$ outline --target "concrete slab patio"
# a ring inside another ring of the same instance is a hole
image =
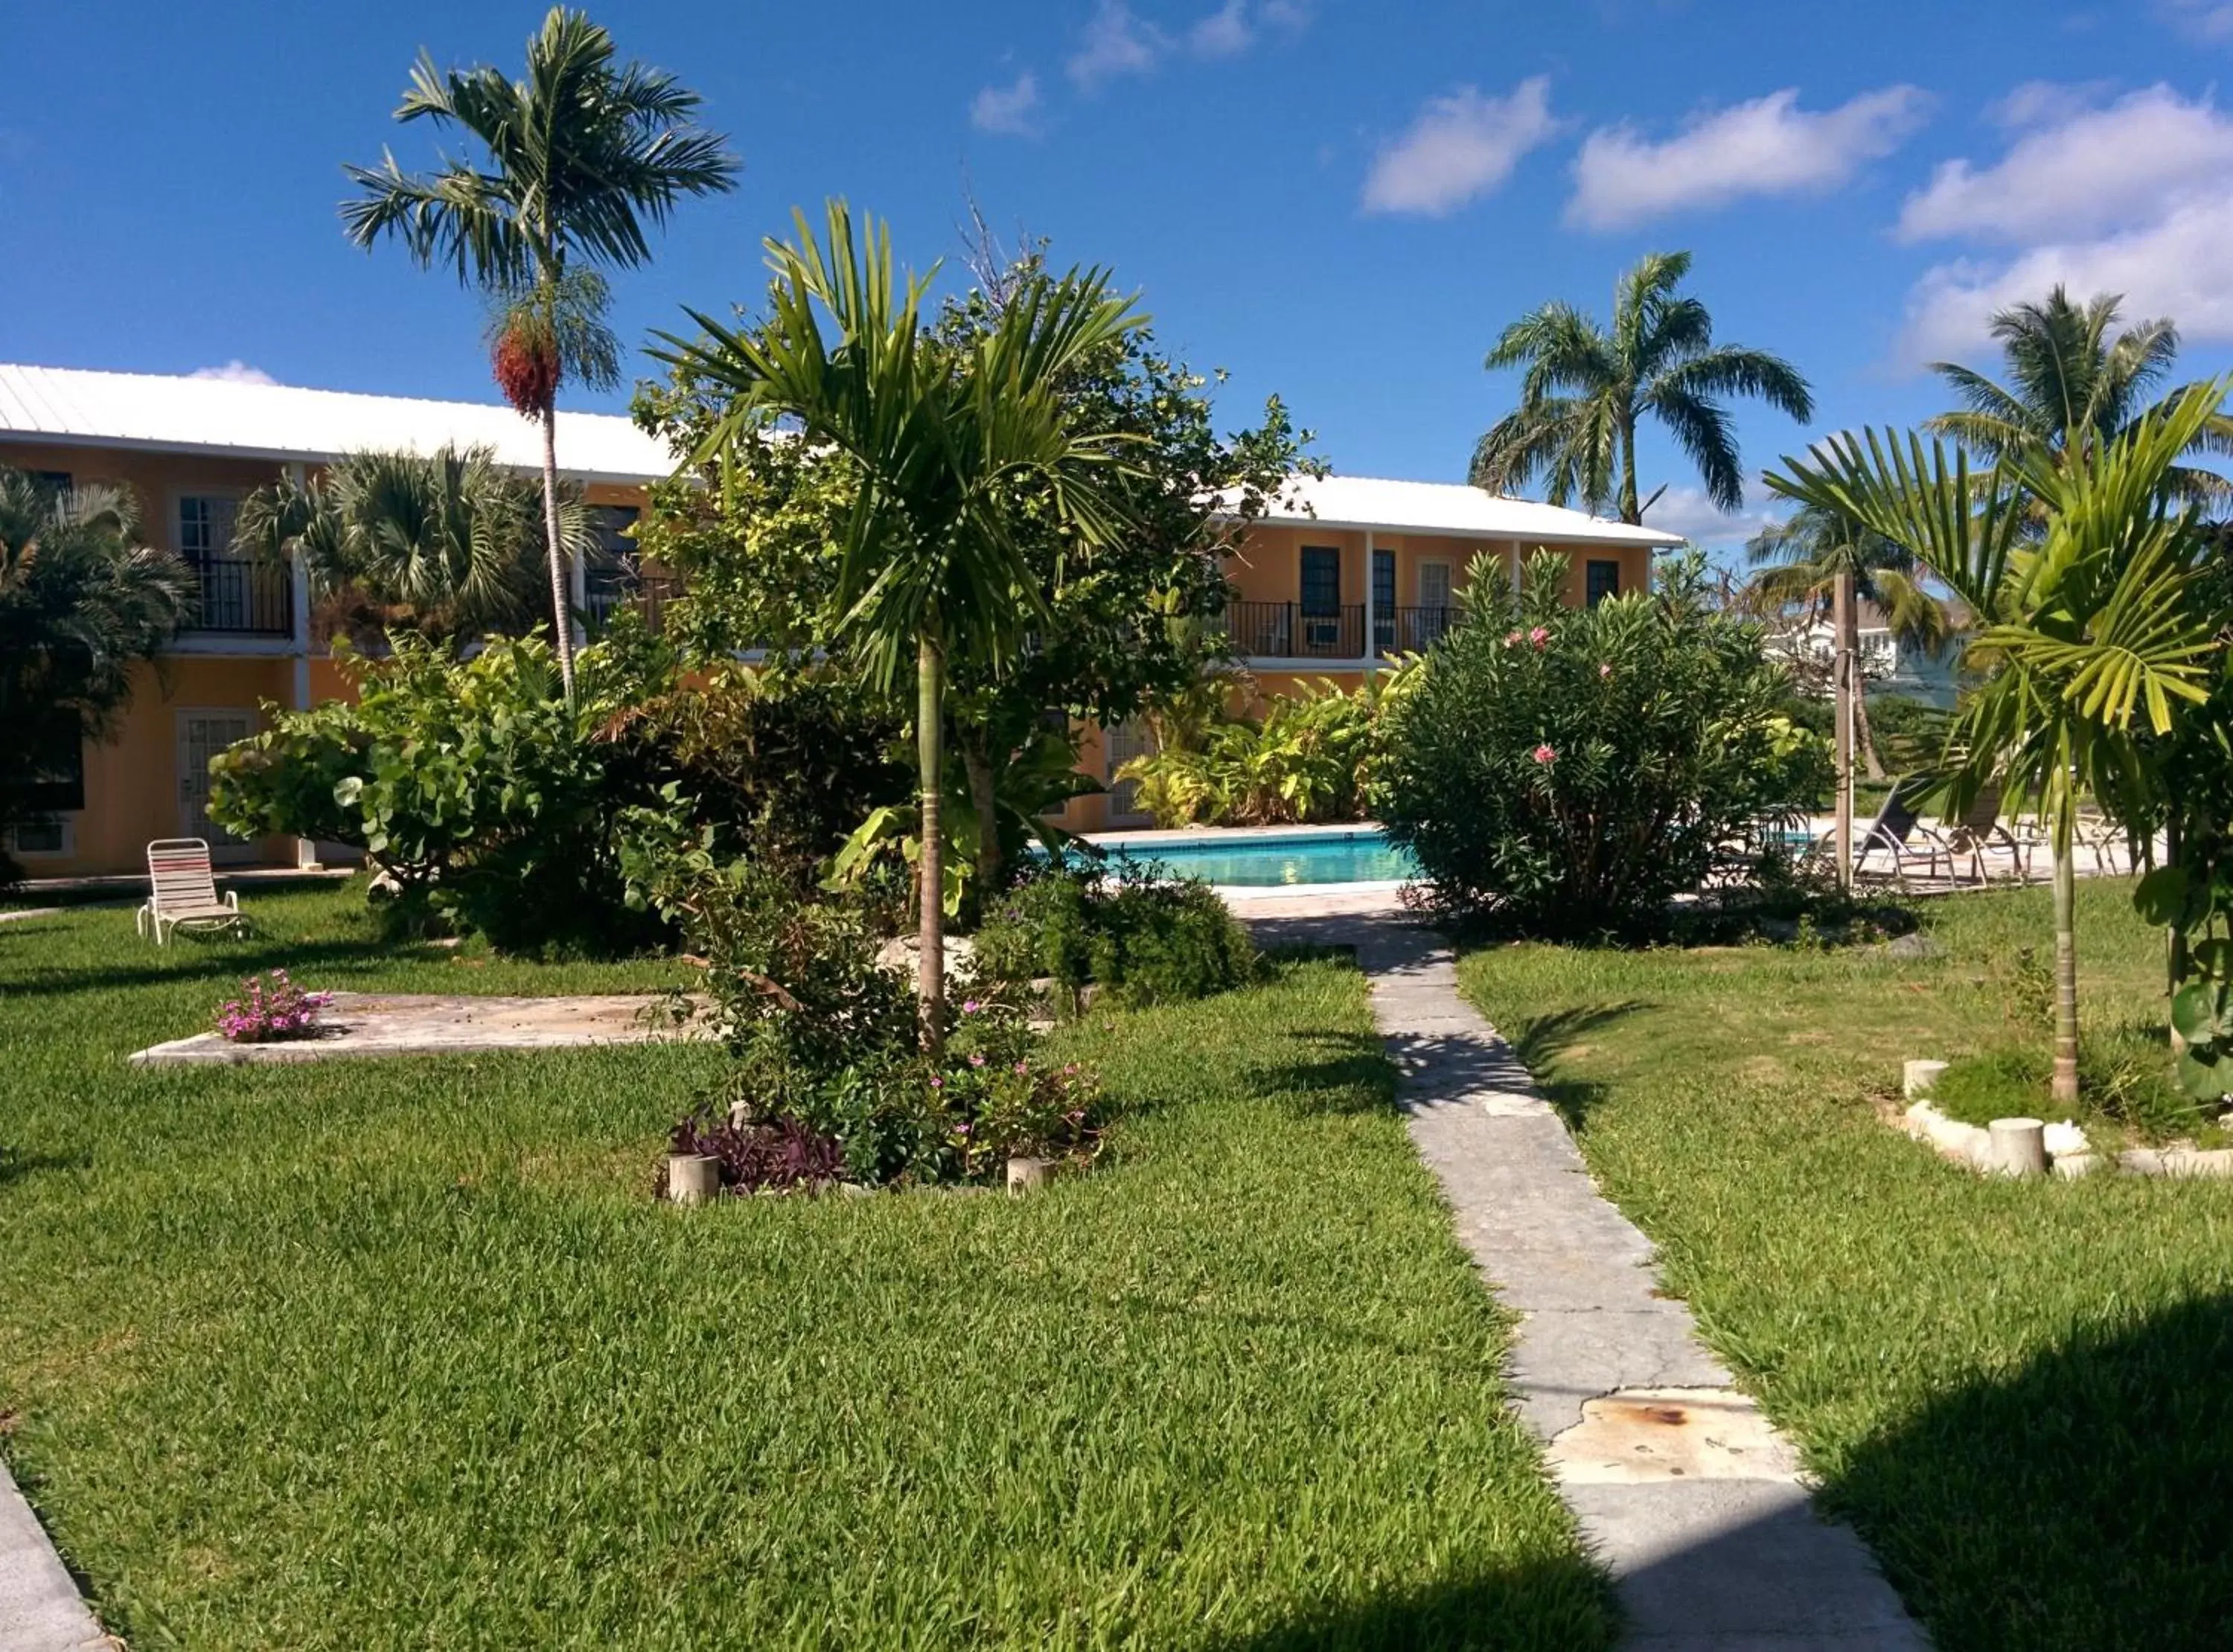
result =
[[[528,998],[336,992],[315,1038],[264,1044],[235,1044],[212,1031],[155,1045],[130,1056],[133,1065],[293,1063],[342,1058],[438,1053],[464,1054],[709,1038],[710,1031],[695,1022],[679,1027],[663,1024],[655,1013],[667,1000],[648,994]]]
[[[1852,1531],[1815,1512],[1794,1452],[1701,1342],[1687,1305],[1660,1292],[1650,1242],[1598,1191],[1568,1132],[1507,1045],[1458,992],[1453,949],[1380,903],[1331,913],[1314,901],[1237,907],[1263,943],[1352,946],[1368,978],[1375,1016],[1400,1075],[1399,1093],[1415,1145],[1440,1182],[1461,1239],[1505,1305],[1520,1314],[1508,1376],[1515,1410],[1543,1442],[1552,1471],[1588,1543],[1611,1570],[1629,1622],[1627,1645],[1642,1652],[1788,1652],[1817,1648],[1917,1652],[1928,1643]]]

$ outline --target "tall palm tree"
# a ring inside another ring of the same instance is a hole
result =
[[[1146,323],[1098,270],[1022,283],[989,327],[964,341],[945,342],[926,330],[922,308],[930,276],[895,277],[888,229],[870,220],[858,235],[844,202],[832,199],[821,239],[798,212],[797,244],[766,243],[774,276],[766,319],[756,328],[735,330],[692,311],[700,340],[667,335],[659,358],[728,394],[731,402],[692,460],[719,465],[780,420],[850,457],[861,476],[857,500],[846,523],[838,578],[839,642],[852,647],[878,685],[893,687],[911,655],[917,683],[920,953],[918,991],[926,1047],[936,1047],[943,1025],[943,873],[940,814],[946,672],[952,662],[999,666],[1014,658],[1045,604],[1012,516],[1015,496],[1035,488],[1087,545],[1110,544],[1122,527],[1103,482],[1122,461],[1123,437],[1077,426],[1062,393],[1065,381],[1096,352]]]
[[[1958,442],[1991,465],[2021,455],[2054,464],[2118,439],[2147,407],[2176,358],[2180,337],[2171,320],[2159,317],[2114,333],[2122,297],[2105,293],[2080,307],[2058,283],[2043,302],[2015,304],[1993,316],[1990,333],[2002,346],[2006,385],[1962,365],[1942,361],[1931,365],[1964,403],[1963,408],[1925,421],[1925,430]],[[2233,484],[2211,470],[2178,465],[2166,478],[2176,493],[2202,504],[2217,504],[2233,497]],[[2219,413],[2205,422],[2189,451],[2233,455],[2233,420]]]
[[[27,472],[0,467],[0,832],[48,812],[41,797],[43,777],[77,752],[82,741],[106,737],[131,693],[133,667],[153,657],[193,612],[197,577],[180,558],[142,543],[137,504],[129,491],[96,487],[58,491]],[[0,852],[0,886],[15,880],[14,864]]]
[[[1750,581],[1751,593],[1771,613],[1803,609],[1810,625],[1830,606],[1838,578],[1848,576],[1853,595],[1873,603],[1884,613],[1891,634],[1904,647],[1932,653],[1944,646],[1953,628],[1946,607],[1924,584],[1925,571],[1914,555],[1896,543],[1820,507],[1804,506],[1786,521],[1769,525],[1747,543],[1748,560],[1757,571]],[[1883,771],[1868,720],[1865,693],[1852,697],[1859,738],[1869,777],[1881,779]],[[1849,603],[1839,647],[1848,659],[1858,656],[1858,616]]]
[[[390,153],[379,166],[346,169],[361,193],[342,207],[346,234],[361,247],[394,235],[423,268],[444,263],[497,304],[496,370],[509,399],[543,429],[545,523],[555,635],[567,699],[573,698],[572,641],[559,511],[554,398],[569,373],[592,384],[618,378],[617,349],[602,320],[607,293],[600,268],[636,268],[650,259],[648,227],[663,225],[680,198],[732,189],[739,166],[720,136],[695,125],[700,99],[666,74],[632,61],[617,66],[612,36],[583,13],[554,7],[526,49],[526,78],[514,82],[492,66],[440,72],[423,50],[394,119],[460,132],[479,146],[485,164],[449,157],[433,172],[404,173]]]
[[[1641,524],[1635,440],[1639,422],[1647,416],[1663,424],[1697,468],[1709,498],[1722,511],[1735,511],[1742,503],[1741,466],[1726,398],[1754,396],[1802,422],[1813,415],[1810,387],[1792,365],[1770,353],[1713,342],[1710,315],[1698,299],[1676,292],[1690,270],[1689,252],[1650,254],[1622,276],[1617,286],[1611,329],[1562,300],[1549,302],[1508,326],[1484,361],[1488,371],[1523,367],[1520,405],[1478,439],[1468,475],[1473,484],[1499,492],[1525,486],[1540,473],[1551,504],[1579,502],[1595,512],[1614,505],[1624,523]]]
[[[300,556],[322,608],[368,602],[380,629],[410,628],[431,636],[468,640],[492,632],[514,632],[531,622],[544,530],[536,485],[498,464],[491,449],[445,446],[432,454],[374,451],[351,454],[303,485],[283,479],[243,498],[236,519],[235,547],[270,560]],[[576,497],[563,490],[557,504],[561,545],[570,558],[588,556],[597,543],[587,511]]]
[[[2088,791],[2127,821],[2144,814],[2158,785],[2140,747],[2143,729],[2159,738],[2178,728],[2181,711],[2206,701],[2225,620],[2201,594],[2213,543],[2171,485],[2179,460],[2220,417],[2230,380],[2196,385],[2137,415],[2115,436],[2052,452],[2034,445],[2009,452],[1987,478],[1972,477],[1965,456],[1934,442],[1927,459],[1921,439],[1837,438],[1766,479],[1769,487],[1802,503],[1841,514],[1906,548],[1982,621],[1966,659],[1990,673],[1956,719],[1955,739],[1970,755],[1954,777],[1952,807],[1963,809],[1989,784],[2039,799],[2054,858],[2055,1005],[2052,1097],[2061,1104],[2077,1100],[2079,1055],[2073,851],[2079,802]]]

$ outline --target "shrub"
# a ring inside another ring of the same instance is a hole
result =
[[[1468,586],[1468,614],[1428,659],[1421,681],[1391,706],[1373,797],[1391,840],[1416,856],[1433,901],[1458,914],[1488,915],[1526,933],[1568,936],[1662,929],[1671,896],[1702,886],[1723,856],[1803,797],[1816,743],[1778,714],[1783,673],[1765,654],[1761,628],[1706,604],[1702,560],[1694,554],[1669,564],[1653,591],[1622,595],[1579,611],[1561,606],[1565,558],[1539,551],[1517,595],[1495,563],[1477,567]]]
[[[1245,929],[1207,884],[1142,872],[1118,879],[1097,867],[1046,868],[1006,893],[978,932],[973,960],[982,979],[1009,986],[1045,976],[1071,992],[1094,983],[1116,1001],[1139,1005],[1202,998],[1246,983],[1254,973],[1257,955]]]
[[[1216,718],[1187,738],[1126,763],[1116,777],[1136,783],[1137,802],[1162,827],[1313,823],[1361,818],[1382,715],[1400,698],[1413,674],[1408,666],[1372,678],[1353,693],[1325,680],[1304,694],[1273,697],[1260,718]]]
[[[252,976],[243,981],[245,995],[221,1005],[215,1015],[215,1028],[226,1040],[238,1043],[262,1043],[315,1037],[319,1014],[332,1003],[331,992],[308,992],[293,983],[283,967],[269,972],[268,989],[265,980]]]
[[[677,1123],[670,1136],[670,1152],[680,1154],[703,1154],[716,1159],[721,1187],[739,1192],[784,1191],[824,1187],[838,1179],[843,1162],[843,1153],[836,1139],[787,1113],[765,1123],[694,1115]]]

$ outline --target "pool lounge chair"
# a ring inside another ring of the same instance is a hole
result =
[[[1968,856],[1973,873],[1980,883],[1989,881],[1989,856],[2001,853],[2008,856],[2009,878],[2016,881],[2029,881],[2033,852],[2042,840],[2034,832],[2015,830],[2001,820],[2003,790],[1997,783],[1982,789],[1967,810],[1950,824],[1944,841],[1950,856]]]
[[[1917,774],[1898,779],[1879,806],[1875,818],[1856,836],[1853,872],[1857,878],[1868,872],[1872,860],[1879,856],[1890,862],[1890,875],[1903,888],[1910,873],[1920,861],[1924,876],[1943,876],[1950,882],[1955,875],[1955,854],[1945,839],[1922,822],[1917,805],[1937,783],[1933,776]]]
[[[221,901],[215,888],[208,842],[199,839],[178,839],[151,842],[146,850],[151,895],[136,914],[136,928],[143,937],[152,933],[158,946],[166,945],[168,933],[181,927],[211,930],[243,927],[246,920],[238,909],[237,892],[229,892]]]

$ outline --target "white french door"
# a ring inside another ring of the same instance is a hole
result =
[[[254,842],[233,836],[209,819],[210,760],[227,747],[248,737],[255,728],[254,713],[238,710],[181,711],[177,715],[179,836],[205,839],[211,846],[212,859],[237,862],[254,857]]]

